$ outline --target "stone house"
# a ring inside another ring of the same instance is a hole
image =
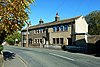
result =
[[[55,17],[55,20],[51,22],[45,23],[44,22],[41,18],[38,25],[30,26],[28,29],[29,34],[28,35],[29,46],[36,46],[51,45],[74,45],[80,43],[75,41],[77,41],[83,39],[84,39],[86,43],[87,41],[88,25],[83,16],[79,16],[72,18],[60,20],[60,18],[58,14],[58,12]],[[26,35],[27,34],[26,31],[28,30],[24,29],[21,31],[22,37],[22,46],[26,46],[26,38],[27,40]]]

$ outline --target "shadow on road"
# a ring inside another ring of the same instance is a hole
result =
[[[3,53],[4,59],[5,61],[14,59],[15,57],[15,53],[11,53],[11,52],[6,51],[4,52]]]

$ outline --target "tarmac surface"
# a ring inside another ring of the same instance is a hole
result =
[[[39,48],[29,48],[14,46],[4,46],[4,54],[3,52],[4,56],[4,61],[5,59],[4,63],[4,67],[100,67],[100,57],[96,57],[91,55],[89,55],[78,53],[74,53],[66,51],[58,50],[49,49]]]
[[[27,66],[23,61],[19,55],[13,53],[13,52],[6,50],[3,51],[4,59],[4,63],[2,67],[27,67]]]

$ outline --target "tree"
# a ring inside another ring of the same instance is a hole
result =
[[[14,33],[7,36],[6,39],[7,43],[10,44],[14,44],[15,43],[15,39],[18,39],[18,42],[22,41],[21,40],[21,32],[20,34],[17,30],[17,32],[14,32]]]
[[[26,21],[29,19],[28,15],[29,5],[35,1],[33,0],[0,0],[0,45],[2,42],[8,34],[10,34],[17,30],[21,30],[21,29]]]
[[[89,26],[89,34],[96,35],[100,35],[100,10],[95,10],[97,11],[94,11],[90,13],[87,15],[86,16],[86,21],[88,22]]]

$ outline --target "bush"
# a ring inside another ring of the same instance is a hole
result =
[[[3,46],[1,44],[0,47],[0,54],[3,49]]]

